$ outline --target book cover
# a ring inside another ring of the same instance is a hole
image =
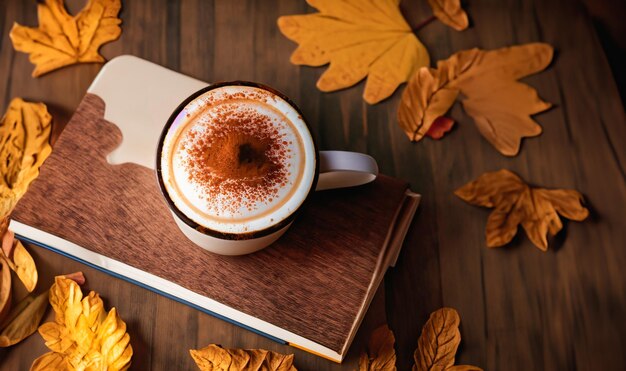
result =
[[[232,257],[211,254],[193,244],[178,229],[158,188],[154,171],[139,161],[111,164],[111,153],[122,146],[132,121],[107,122],[107,93],[97,95],[99,86],[106,83],[109,91],[131,92],[142,83],[131,78],[121,79],[113,74],[139,66],[156,81],[174,80],[184,85],[184,76],[135,58],[126,59],[114,69],[103,69],[61,135],[40,174],[13,213],[11,228],[21,237],[75,259],[276,339],[339,362],[345,354],[364,314],[389,265],[395,261],[420,198],[409,190],[405,182],[381,175],[373,183],[359,187],[318,192],[306,204],[287,233],[272,246],[254,254]],[[165,123],[166,115],[161,122],[150,123],[144,129],[148,138]],[[169,100],[175,105],[186,97],[173,95]],[[134,116],[151,107],[147,106],[135,108]]]

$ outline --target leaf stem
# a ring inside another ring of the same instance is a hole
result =
[[[420,23],[412,29],[413,32],[417,32],[418,31],[422,28],[430,23],[434,20],[436,19],[435,15],[431,15],[431,16]]]

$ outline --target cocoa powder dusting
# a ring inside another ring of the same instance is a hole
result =
[[[183,142],[182,150],[187,153],[186,159],[183,163],[191,180],[202,193],[202,198],[206,200],[212,212],[219,216],[226,213],[232,215],[242,208],[252,210],[260,203],[270,203],[276,198],[281,187],[286,185],[290,174],[287,165],[292,153],[285,138],[286,134],[280,132],[271,118],[253,109],[234,108],[226,106],[219,108],[211,123],[199,128],[190,129]]]

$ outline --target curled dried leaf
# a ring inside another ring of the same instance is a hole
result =
[[[429,58],[427,50],[417,38],[408,24],[401,14],[397,0],[308,0],[309,4],[321,12],[313,14],[285,16],[278,18],[279,29],[285,36],[299,44],[291,57],[291,62],[298,65],[320,66],[330,63],[329,67],[318,80],[317,87],[323,92],[333,91],[349,87],[368,77],[363,97],[367,103],[374,104],[388,97],[420,67],[429,65]]]
[[[45,105],[41,103],[32,103],[26,102],[19,98],[15,98],[10,103],[7,111],[0,121],[0,140],[3,144],[0,148],[0,217],[6,218],[14,208],[16,203],[23,195],[32,181],[38,176],[39,168],[51,152],[49,141],[52,120]]]
[[[518,154],[522,137],[538,136],[543,129],[529,116],[547,110],[551,105],[541,100],[533,88],[516,80],[538,72],[546,68],[552,59],[553,49],[550,45],[542,43],[532,43],[488,51],[473,49],[456,53],[446,60],[437,62],[437,69],[422,68],[412,77],[403,93],[398,110],[398,120],[401,127],[412,141],[419,141],[428,131],[436,119],[444,115],[452,105],[460,92],[465,97],[462,101],[465,111],[472,116],[479,131],[498,151],[507,156],[513,156]]]
[[[504,169],[499,171],[486,173],[455,191],[456,195],[468,203],[495,209],[488,218],[486,228],[486,242],[488,247],[498,247],[510,242],[517,232],[520,223],[530,240],[541,250],[546,251],[548,247],[547,234],[554,236],[562,229],[562,224],[559,214],[571,220],[582,221],[588,216],[589,212],[582,204],[583,196],[575,190],[552,190],[530,187],[520,178],[516,174]]]
[[[460,0],[427,0],[433,10],[433,14],[443,23],[456,30],[461,31],[465,29],[469,26],[469,22],[468,17],[464,10],[461,7]]]
[[[98,54],[98,50],[102,44],[115,40],[120,36],[121,32],[119,25],[121,21],[117,16],[121,7],[121,0],[89,0],[85,7],[74,17],[67,13],[62,0],[47,0],[38,3],[38,16],[39,24],[38,28],[25,27],[15,23],[11,29],[10,36],[15,50],[30,54],[29,59],[36,67],[32,75],[36,77],[67,65],[82,62],[104,62],[104,58]]]
[[[80,288],[76,282],[63,276],[58,276],[50,290],[50,302],[55,312],[55,322],[48,322],[39,327],[39,333],[44,338],[46,346],[65,361],[68,366],[73,369],[88,369],[126,370],[129,366],[133,352],[130,343],[130,337],[126,330],[126,324],[119,316],[115,308],[106,313],[103,303],[98,294],[92,291],[84,298]],[[45,356],[41,362],[34,363],[31,369],[36,370],[45,369],[50,362],[61,362],[57,356]]]
[[[30,295],[25,298],[17,305],[9,316],[7,324],[0,333],[0,347],[7,347],[18,343],[35,332],[47,308],[48,302],[48,293],[47,291],[37,296]]]
[[[34,261],[32,257],[23,245],[19,240],[15,240],[12,258],[9,260],[11,268],[15,271],[18,277],[29,292],[32,292],[36,286],[38,279],[38,272]]]
[[[359,371],[396,371],[396,356],[394,347],[395,339],[393,333],[386,324],[375,330],[371,335],[367,349],[367,353],[362,353],[359,362]]]
[[[11,301],[11,275],[9,266],[6,259],[0,257],[0,323],[2,323],[6,316],[9,314]]]
[[[432,313],[424,326],[418,342],[418,347],[414,354],[415,363],[412,371],[451,370],[472,370],[483,371],[479,368],[474,366],[454,366],[455,355],[461,339],[459,328],[460,319],[456,310],[449,308],[442,308]]]
[[[264,370],[271,371],[294,371],[297,369],[293,365],[294,355],[285,355],[278,353],[260,349],[240,350],[242,349],[225,349],[218,345],[214,344],[198,350],[190,350],[190,354],[199,368],[203,371],[219,370],[248,371]]]

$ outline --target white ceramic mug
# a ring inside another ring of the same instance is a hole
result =
[[[278,107],[288,107],[290,112],[294,112],[303,125],[297,132],[303,141],[310,144],[313,153],[303,154],[313,166],[304,166],[302,170],[312,172],[304,177],[311,180],[303,189],[306,194],[303,200],[308,199],[311,193],[315,191],[363,185],[374,180],[379,172],[376,161],[368,155],[353,152],[337,151],[318,151],[305,121],[298,107],[283,94],[269,87],[256,83],[237,81],[213,84],[191,95],[172,113],[163,130],[158,143],[156,166],[157,180],[161,191],[180,229],[192,242],[211,252],[223,255],[240,255],[252,253],[270,245],[286,232],[303,204],[301,204],[275,222],[261,229],[243,233],[224,232],[200,224],[180,209],[172,199],[164,182],[163,172],[170,165],[164,164],[162,160],[165,142],[173,140],[169,137],[179,134],[173,133],[178,123],[185,115],[185,110],[209,94],[215,93],[214,89],[258,89],[268,92],[276,97]]]

